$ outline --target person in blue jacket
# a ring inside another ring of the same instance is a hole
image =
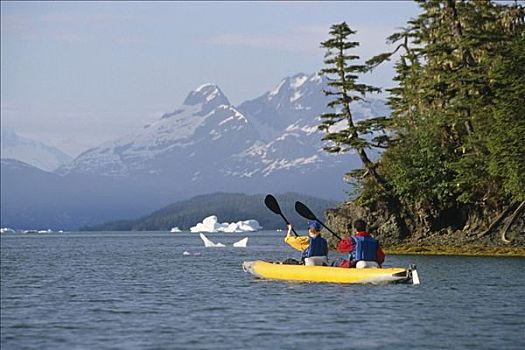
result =
[[[327,259],[328,251],[328,242],[320,234],[321,226],[319,222],[314,220],[315,221],[308,221],[308,236],[294,236],[291,234],[292,230],[292,225],[288,225],[288,230],[287,235],[285,238],[285,242],[294,248],[302,252],[302,261],[304,261],[306,265],[324,265],[328,263]]]
[[[358,219],[353,222],[353,235],[340,240],[337,245],[337,250],[342,253],[349,253],[348,257],[349,258],[334,262],[334,266],[345,267],[381,267],[385,259],[385,255],[378,241],[367,232],[367,225],[365,221],[361,219]]]

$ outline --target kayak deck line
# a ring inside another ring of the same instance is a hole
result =
[[[391,283],[408,283],[419,284],[420,282],[415,265],[412,265],[408,268],[347,268],[323,266],[289,265],[258,260],[256,261],[247,261],[243,262],[243,270],[253,275],[258,278],[280,280],[328,283],[362,283],[380,284]]]

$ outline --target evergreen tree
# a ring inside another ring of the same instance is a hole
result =
[[[518,37],[507,47],[506,54],[498,59],[495,65],[496,67],[492,73],[492,78],[499,82],[493,105],[488,111],[492,116],[491,121],[491,130],[487,135],[487,148],[489,152],[488,162],[490,175],[501,180],[503,191],[515,201],[525,201],[525,77],[525,36]]]
[[[347,152],[354,149],[364,165],[364,169],[350,174],[358,178],[366,173],[370,174],[376,183],[382,186],[387,184],[376,170],[376,166],[365,151],[373,145],[380,146],[377,142],[374,145],[373,141],[381,141],[380,139],[368,141],[364,135],[383,129],[384,117],[379,117],[356,123],[353,118],[351,104],[364,98],[367,93],[379,92],[380,89],[358,82],[359,75],[367,70],[365,65],[355,63],[360,57],[351,51],[360,44],[350,40],[350,36],[356,33],[344,22],[331,26],[329,33],[331,38],[321,43],[321,47],[326,49],[324,62],[326,66],[319,72],[327,78],[329,88],[324,91],[326,95],[332,98],[328,105],[332,112],[321,115],[322,121],[318,128],[325,133],[323,140],[328,141],[328,145],[324,149],[328,152],[332,153]]]
[[[408,22],[407,28],[389,37],[390,42],[397,43],[396,50],[373,57],[367,63],[370,69],[393,57],[394,53],[402,52],[395,66],[398,86],[390,90],[389,104],[392,109],[390,126],[393,130],[390,145],[379,161],[379,170],[398,197],[418,216],[439,219],[440,212],[462,207],[473,213],[499,211],[505,206],[513,207],[515,202],[524,200],[525,177],[523,144],[525,132],[523,102],[525,98],[524,60],[525,54],[524,8],[519,4],[497,3],[487,1],[428,0],[419,2],[423,13]]]

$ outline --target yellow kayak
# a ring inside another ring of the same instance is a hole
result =
[[[407,282],[419,284],[419,280],[415,266],[408,268],[346,268],[322,266],[288,265],[257,260],[258,261],[247,261],[243,263],[243,270],[259,278],[295,281],[338,283],[368,283],[377,284],[401,282]]]

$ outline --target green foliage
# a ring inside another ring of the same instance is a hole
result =
[[[525,12],[522,4],[486,1],[420,0],[421,15],[407,22],[407,27],[390,36],[387,40],[396,45],[393,51],[380,54],[368,60],[367,65],[370,70],[401,53],[395,64],[397,86],[390,90],[389,105],[392,110],[390,118],[377,118],[358,123],[353,130],[361,135],[386,129],[391,131],[387,138],[376,137],[373,144],[387,148],[378,162],[378,171],[397,198],[410,205],[413,212],[419,209],[445,210],[462,205],[469,208],[496,209],[506,203],[525,200]],[[364,181],[360,201],[371,202],[381,197],[383,190],[370,182]],[[353,141],[345,143],[353,148],[370,146],[369,141]],[[338,141],[354,134],[347,131],[332,140]]]
[[[383,181],[375,169],[375,165],[369,158],[365,150],[372,147],[383,147],[390,142],[387,134],[383,133],[382,137],[369,140],[366,135],[378,131],[385,131],[386,118],[382,116],[356,123],[354,122],[350,104],[363,99],[368,93],[379,92],[378,88],[358,82],[359,75],[367,71],[369,66],[355,63],[360,57],[352,53],[352,49],[356,48],[360,43],[349,40],[356,33],[345,22],[331,26],[329,33],[331,38],[321,43],[321,47],[326,49],[325,60],[325,67],[319,73],[327,77],[329,87],[324,93],[332,98],[327,105],[331,111],[320,116],[322,121],[318,128],[325,133],[323,140],[328,142],[324,148],[327,152],[334,153],[348,152],[352,150],[356,151],[363,163],[364,167],[376,182],[382,185]],[[353,176],[350,172],[347,176]]]
[[[448,150],[444,148],[434,130],[423,128],[416,134],[411,134],[403,139],[396,147],[392,147],[382,158],[381,169],[387,176],[388,181],[392,184],[397,195],[401,198],[409,199],[409,202],[418,203],[424,202],[435,207],[440,205],[445,209],[454,195],[453,173],[447,161]]]
[[[487,136],[487,147],[489,152],[488,161],[488,170],[491,175],[501,180],[503,189],[507,195],[518,201],[525,201],[525,195],[525,77],[525,39],[523,35],[514,40],[508,47],[504,55],[497,60],[493,74],[493,78],[500,83],[492,106],[489,111],[492,117],[491,128]]]

